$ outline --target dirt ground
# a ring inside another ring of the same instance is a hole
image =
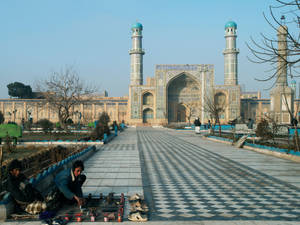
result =
[[[42,133],[23,133],[23,136],[17,140],[23,141],[42,140],[76,140],[91,136],[90,135],[90,133],[46,133],[48,134]]]

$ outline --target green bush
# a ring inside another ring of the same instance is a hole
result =
[[[50,121],[47,119],[42,119],[38,121],[38,125],[42,128],[45,133],[51,132],[53,130],[54,124]]]
[[[3,114],[0,110],[0,124],[2,124],[3,123],[5,119]]]
[[[261,137],[263,140],[267,140],[272,138],[273,137],[271,129],[269,126],[269,124],[267,120],[266,119],[262,119],[258,124],[256,129],[255,132],[257,137]]]
[[[92,139],[103,139],[104,134],[105,132],[108,136],[110,133],[109,126],[108,124],[110,120],[110,119],[107,113],[106,112],[102,112],[100,116],[97,124],[96,127],[92,133]]]
[[[68,118],[66,122],[68,126],[69,125],[70,125],[74,124],[73,120],[70,118]]]

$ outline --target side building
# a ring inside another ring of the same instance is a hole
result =
[[[111,121],[121,122],[122,120],[127,121],[127,113],[128,97],[96,97],[95,97],[84,100],[76,105],[72,108],[73,115],[71,118],[74,123],[78,123],[87,124],[94,121],[98,119],[100,114],[105,111],[110,117]],[[53,109],[46,103],[41,99],[0,99],[0,110],[3,114],[5,118],[5,122],[12,121],[12,122],[21,123],[22,120],[27,121],[31,120],[35,123],[41,119],[47,119],[53,122],[58,122],[58,113]]]

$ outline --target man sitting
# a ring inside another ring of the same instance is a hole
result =
[[[22,168],[21,162],[16,159],[9,164],[8,169],[7,187],[7,191],[10,192],[13,198],[21,209],[31,214],[37,214],[41,212],[46,210],[46,204],[44,201],[43,197],[40,192],[33,187],[28,181],[28,180],[24,174],[20,172]]]
[[[82,161],[80,160],[76,160],[78,161],[75,161],[71,169],[69,170],[64,170],[57,174],[55,178],[55,183],[58,188],[62,194],[63,201],[70,204],[77,202],[79,206],[83,205],[84,203],[82,188],[81,188],[83,184],[86,179],[85,175],[81,174],[84,169],[84,166]]]

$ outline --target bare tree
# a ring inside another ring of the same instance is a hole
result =
[[[73,106],[80,103],[88,100],[86,95],[94,93],[96,89],[93,87],[86,85],[79,77],[77,73],[72,66],[67,66],[59,72],[53,72],[48,79],[37,84],[37,90],[44,93],[45,101],[54,111],[57,111],[58,115],[59,121],[63,129],[67,130],[67,120],[72,117],[75,112],[72,111]]]
[[[187,109],[187,116],[189,123],[190,125],[191,123],[191,118],[197,114],[198,106],[199,108],[199,104],[198,102],[194,102],[193,101],[185,103],[185,105]]]
[[[283,33],[286,33],[286,40],[284,44],[283,42],[276,37],[270,37],[262,33],[261,34],[261,42],[256,41],[251,36],[251,40],[250,44],[246,43],[251,52],[253,57],[248,59],[252,62],[263,64],[264,63],[271,65],[271,74],[264,78],[255,78],[260,81],[265,81],[272,80],[283,69],[287,67],[289,68],[289,76],[294,77],[299,76],[300,48],[299,38],[300,38],[299,28],[300,26],[300,0],[275,0],[276,5],[269,6],[269,16],[263,13],[264,18],[272,29],[274,29],[276,34],[278,27],[282,27]],[[286,45],[286,50],[287,54],[282,54],[282,49],[277,47],[282,44]],[[279,61],[283,62],[280,66],[276,66]],[[281,18],[277,17],[278,13],[281,13]],[[287,25],[293,29],[288,29]],[[291,31],[295,29],[295,32]]]
[[[220,116],[225,110],[226,104],[226,100],[224,99],[218,99],[214,93],[212,92],[207,94],[204,97],[203,108],[204,112],[207,112],[210,116],[213,121],[214,121],[214,125],[218,124],[219,126],[219,134],[221,137],[221,131]]]

